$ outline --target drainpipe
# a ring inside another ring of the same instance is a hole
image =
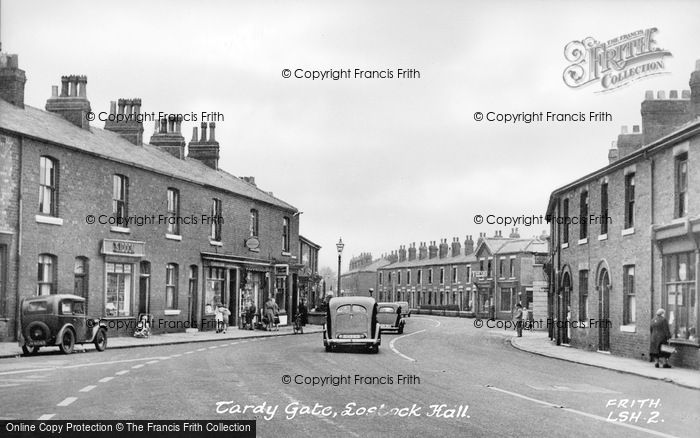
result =
[[[19,170],[18,199],[17,239],[17,247],[16,252],[17,256],[15,273],[16,277],[15,316],[14,327],[16,339],[19,339],[21,328],[20,324],[21,308],[20,298],[21,284],[21,275],[22,243],[23,239],[22,228],[23,209],[22,188],[22,184],[24,172],[22,172],[23,167],[23,137],[19,135]]]
[[[651,159],[650,162],[650,218],[652,233],[651,231],[650,248],[650,321],[654,318],[655,314],[654,298],[655,292],[654,286],[655,282],[654,268],[655,252],[655,234],[653,230],[655,223],[655,201],[654,197],[655,169],[655,160]]]

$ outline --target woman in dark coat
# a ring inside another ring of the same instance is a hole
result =
[[[655,367],[659,368],[659,358],[665,358],[664,368],[671,368],[671,365],[667,363],[671,353],[661,352],[661,345],[666,343],[671,337],[668,322],[664,316],[665,314],[665,309],[659,309],[656,313],[657,316],[651,321],[650,328],[651,333],[650,348],[650,359],[656,359]]]
[[[308,309],[306,305],[306,300],[304,297],[299,305],[298,311],[300,315],[301,319],[301,325],[304,326],[308,323]]]

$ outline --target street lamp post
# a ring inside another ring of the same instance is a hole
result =
[[[338,253],[338,271],[337,292],[336,292],[340,297],[341,283],[341,257],[343,249],[345,244],[342,242],[342,238],[340,238],[338,243],[336,245]]]

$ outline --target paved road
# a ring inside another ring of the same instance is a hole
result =
[[[0,417],[10,419],[258,419],[258,436],[349,436],[353,437],[440,436],[665,436],[694,437],[700,420],[700,392],[657,381],[537,356],[513,349],[507,340],[513,333],[474,328],[470,319],[413,316],[408,321],[404,335],[384,334],[379,354],[356,352],[325,353],[320,334],[201,343],[83,353],[66,356],[47,352],[36,357],[0,360]],[[326,384],[311,385],[313,379],[326,379]],[[282,382],[286,375],[292,379],[291,383]],[[237,412],[250,405],[246,413]]]

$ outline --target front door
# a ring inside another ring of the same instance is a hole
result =
[[[609,351],[610,346],[609,319],[609,302],[610,280],[608,270],[603,270],[600,277],[599,292],[599,318],[598,327],[599,341],[598,350],[603,351]]]
[[[150,307],[150,262],[141,262],[140,265],[139,290],[139,314],[145,314],[149,313]]]
[[[229,286],[228,290],[229,294],[228,304],[228,308],[230,312],[228,324],[231,326],[235,326],[237,322],[238,310],[238,292],[239,288],[238,269],[234,268],[235,269],[230,269],[229,282]]]
[[[561,342],[565,344],[570,344],[570,338],[569,327],[571,316],[571,309],[570,305],[571,301],[571,278],[568,272],[565,272],[563,277],[562,288],[561,303],[560,310],[561,308],[560,321],[564,322],[560,324],[561,330]]]
[[[190,268],[189,276],[188,293],[188,307],[189,323],[194,327],[197,322],[198,311],[197,307],[198,293],[198,266],[192,265]]]

